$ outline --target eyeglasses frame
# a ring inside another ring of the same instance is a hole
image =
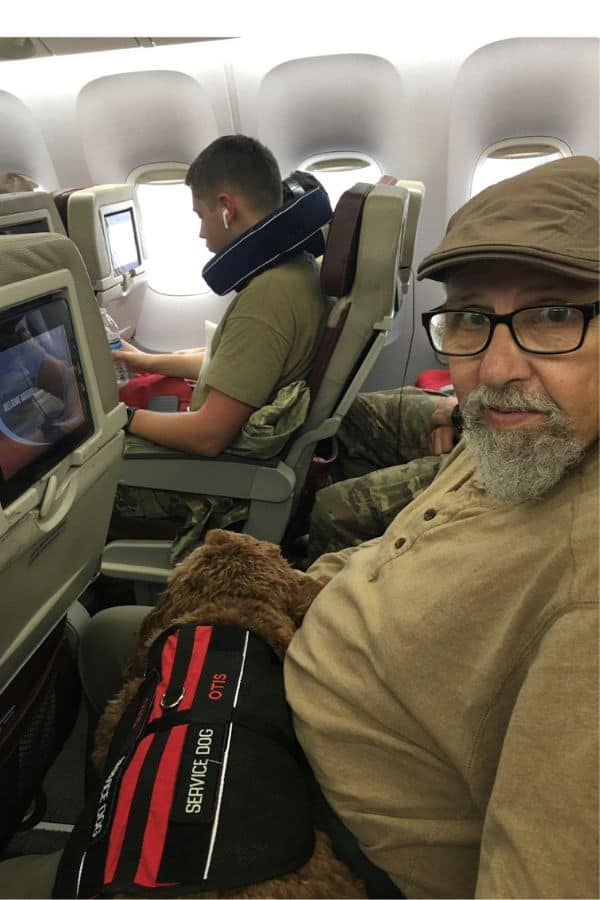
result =
[[[573,352],[581,347],[585,339],[591,320],[600,314],[600,301],[585,304],[570,304],[564,303],[548,304],[547,308],[567,307],[582,312],[584,319],[581,339],[576,346],[568,350],[552,351],[530,350],[521,344],[515,332],[512,320],[514,316],[529,309],[535,309],[546,308],[544,304],[523,307],[507,314],[497,314],[469,307],[459,308],[461,309],[442,306],[421,314],[421,320],[427,334],[430,343],[435,352],[443,356],[462,357],[476,356],[485,351],[489,346],[493,337],[495,329],[498,324],[505,324],[508,328],[513,339],[517,346],[524,352],[540,355],[560,355]],[[436,314],[448,312],[468,312],[466,311],[476,312],[487,318],[490,323],[490,331],[487,339],[483,347],[474,353],[450,353],[435,347],[430,331],[430,321]]]

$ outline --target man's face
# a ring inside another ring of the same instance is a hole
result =
[[[221,204],[216,199],[212,205],[205,199],[201,199],[198,195],[193,195],[193,208],[201,222],[199,237],[205,241],[208,250],[213,253],[218,253],[231,241],[232,237],[229,230],[225,228]]]
[[[462,410],[473,413],[472,439],[479,438],[479,450],[488,460],[490,473],[506,457],[511,456],[524,471],[527,463],[542,469],[548,466],[562,435],[570,442],[570,450],[565,443],[565,467],[573,463],[575,441],[581,451],[597,439],[599,429],[598,364],[599,342],[599,321],[598,316],[590,322],[584,343],[578,350],[562,355],[540,355],[520,350],[505,324],[498,325],[486,350],[473,357],[450,357],[451,376]],[[448,278],[446,306],[506,314],[526,306],[594,302],[597,298],[597,284],[574,281],[544,269],[520,263],[483,261],[466,266]],[[544,447],[536,464],[529,459],[536,445]],[[507,478],[507,470],[499,478]]]

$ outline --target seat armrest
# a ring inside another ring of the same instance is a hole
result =
[[[289,466],[278,460],[259,460],[228,454],[213,458],[185,454],[166,448],[149,449],[128,451],[122,461],[120,484],[195,494],[203,494],[273,502],[282,502],[293,492],[295,484],[295,474]]]

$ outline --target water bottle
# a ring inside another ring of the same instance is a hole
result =
[[[119,330],[116,323],[105,308],[101,307],[100,310],[104,325],[110,350],[118,350],[122,347]],[[125,363],[115,359],[114,364],[118,388],[128,383],[129,379],[129,373]]]

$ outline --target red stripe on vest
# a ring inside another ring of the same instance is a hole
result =
[[[183,725],[174,727],[170,734],[156,774],[138,867],[134,879],[135,884],[152,888],[166,885],[157,882],[157,875],[163,852],[169,817],[166,811],[170,810],[173,799],[182,749],[188,726]]]
[[[147,735],[139,744],[124,775],[120,786],[111,829],[104,873],[104,885],[112,882],[120,856],[132,800],[142,766],[153,739],[155,735]]]
[[[178,707],[179,710],[183,711],[191,708],[192,704],[204,666],[207,653],[213,631],[212,626],[196,627],[194,638],[194,644],[190,663],[184,684],[184,697]]]
[[[160,886],[156,879],[162,857],[171,808],[173,800],[183,745],[188,726],[176,726],[171,732],[158,768],[152,794],[139,862],[134,881],[146,887]],[[196,628],[194,636],[194,646],[184,685],[184,696],[178,707],[179,712],[191,707],[203,669],[212,632],[212,626]],[[167,645],[172,638],[168,638],[163,651],[163,670],[167,668],[171,671],[174,654]],[[157,690],[157,694],[160,698],[166,689],[161,682]],[[165,665],[165,652],[168,660]]]
[[[158,685],[155,692],[152,710],[148,720],[149,724],[162,716],[164,711],[160,704],[161,699],[167,691],[171,675],[179,637],[178,631],[170,635],[165,642],[162,650],[161,661],[161,669],[162,673],[161,680]]]

